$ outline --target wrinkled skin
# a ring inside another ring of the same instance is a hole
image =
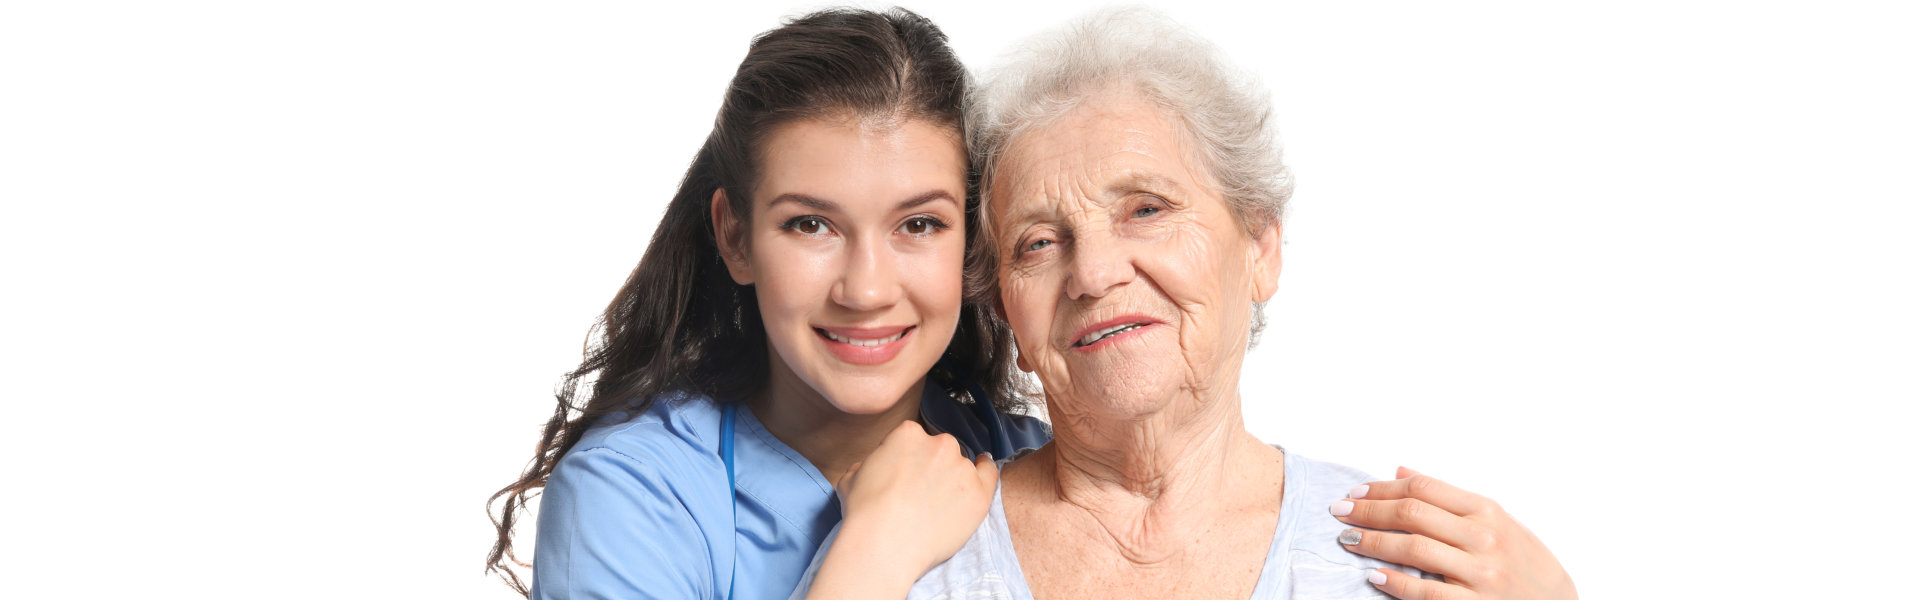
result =
[[[1272,296],[1279,271],[1279,224],[1272,223],[1251,234],[1231,212],[1209,171],[1198,167],[1178,125],[1160,110],[1127,94],[1110,91],[1089,98],[1060,118],[1015,139],[989,192],[1004,311],[1014,331],[1022,367],[1035,373],[1045,387],[1056,442],[1007,467],[1001,489],[1017,554],[1047,558],[1021,562],[1030,587],[1042,597],[1245,597],[1255,586],[1278,516],[1284,457],[1243,430],[1237,387],[1253,305]],[[1088,335],[1115,325],[1138,325],[1098,341]]]
[[[1042,130],[1024,135],[1005,158],[991,194],[1000,256],[1002,301],[1018,342],[1022,367],[1037,374],[1046,389],[1053,420],[1130,421],[1171,410],[1192,415],[1237,409],[1237,386],[1253,304],[1272,296],[1279,268],[1278,224],[1263,230],[1266,240],[1250,237],[1220,196],[1212,175],[1196,164],[1175,123],[1161,111],[1126,94],[1106,94],[1094,98]],[[1091,325],[1132,316],[1147,325],[1092,347],[1076,347],[1077,337]]]

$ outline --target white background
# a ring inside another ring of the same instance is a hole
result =
[[[493,534],[481,505],[529,459],[555,381],[577,361],[588,326],[637,260],[751,36],[809,5],[388,2],[10,3],[0,10],[0,328],[7,478],[0,562],[9,596],[510,597],[480,570]],[[1386,474],[1405,463],[1498,499],[1551,544],[1588,597],[1832,597],[1912,593],[1914,431],[1920,359],[1917,19],[1899,3],[1279,3],[1257,8],[1188,0],[1164,7],[1267,81],[1298,184],[1273,324],[1245,371],[1246,414],[1256,433],[1300,453]],[[1086,9],[1024,1],[909,4],[943,26],[968,64],[982,67],[1013,41]]]

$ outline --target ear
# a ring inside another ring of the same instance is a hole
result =
[[[741,285],[752,285],[754,277],[744,251],[742,226],[735,218],[728,204],[728,200],[724,189],[717,189],[712,197],[710,208],[716,246],[734,281]]]
[[[1017,352],[1016,349],[1016,366],[1022,371],[1028,373],[1034,373],[1034,370],[1026,360],[1024,355]]]
[[[1267,302],[1277,291],[1277,282],[1281,269],[1282,224],[1277,218],[1273,223],[1261,229],[1259,235],[1255,237],[1253,247],[1254,302]]]

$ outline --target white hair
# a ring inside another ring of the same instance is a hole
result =
[[[968,281],[978,300],[991,301],[997,293],[997,251],[989,215],[991,188],[1000,166],[996,163],[1022,134],[1053,122],[1086,100],[1114,88],[1133,92],[1163,109],[1183,131],[1196,163],[1213,176],[1220,193],[1244,229],[1253,236],[1282,218],[1293,184],[1270,120],[1271,107],[1267,91],[1253,77],[1229,66],[1212,44],[1157,11],[1139,7],[1102,10],[1026,40],[981,78],[973,91],[967,117],[968,144],[978,173],[980,224],[968,263]],[[1256,339],[1265,319],[1256,306],[1249,342]]]

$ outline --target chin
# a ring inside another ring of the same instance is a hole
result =
[[[1088,411],[1116,420],[1135,420],[1149,417],[1163,412],[1180,392],[1179,386],[1141,385],[1120,385],[1108,384],[1089,391],[1094,399],[1089,402]]]
[[[823,394],[835,408],[844,413],[854,415],[875,415],[883,413],[896,407],[910,391],[913,383],[917,382],[919,378],[906,381],[850,381],[838,386],[822,386]],[[917,401],[917,397],[909,400]]]

